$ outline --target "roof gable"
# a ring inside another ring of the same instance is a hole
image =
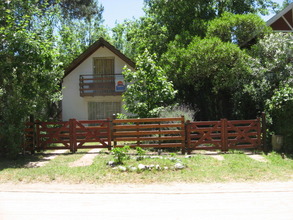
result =
[[[293,32],[293,3],[292,3],[287,6],[287,7],[277,14],[267,21],[267,25],[272,27],[273,30],[278,31],[289,32]]]
[[[64,77],[65,77],[69,74],[78,66],[91,55],[101,47],[105,47],[107,48],[116,55],[124,61],[130,66],[134,68],[135,67],[135,63],[112,45],[108,42],[102,38],[100,38],[100,39],[90,46],[80,55],[65,69],[65,73]]]

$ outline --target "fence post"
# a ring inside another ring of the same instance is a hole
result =
[[[70,151],[73,153],[75,153],[76,149],[76,143],[77,145],[76,140],[76,119],[70,119],[69,122],[69,129],[70,145]]]
[[[40,123],[41,123],[38,119],[36,122],[36,148],[37,152],[40,152],[41,148],[41,144],[40,129],[40,125],[41,127]]]
[[[227,141],[228,143],[227,138],[227,119],[221,119],[221,149],[222,147],[221,151],[226,151],[228,150]]]
[[[30,115],[29,119],[30,123],[30,129],[32,129],[32,133],[31,148],[31,154],[34,154],[35,153],[36,137],[36,131],[35,124],[34,115]]]
[[[266,129],[267,131],[266,120],[266,116],[264,112],[262,112],[261,119],[262,117],[261,123],[262,121],[262,144],[263,150],[265,153],[266,155],[268,152],[268,148],[266,138],[267,138],[267,134]]]
[[[187,120],[184,127],[185,131],[185,149],[187,150],[187,154],[191,154],[191,143],[190,128],[190,120]]]
[[[112,145],[112,133],[111,133],[113,129],[112,130],[113,126],[113,122],[112,124],[110,118],[107,118],[107,130],[108,136],[107,134],[108,138],[108,150],[111,151]]]
[[[113,147],[115,148],[117,145],[117,141],[115,139],[114,135],[115,129],[113,128],[114,126],[114,120],[116,120],[116,116],[114,113],[112,116],[112,130],[111,128],[112,132],[112,135],[111,136],[113,140]]]

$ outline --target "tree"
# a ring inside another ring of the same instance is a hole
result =
[[[133,21],[125,21],[123,25],[118,25],[113,29],[113,33],[114,45],[116,46],[128,56],[134,60],[138,57],[138,55],[143,53],[147,49],[151,54],[155,53],[159,55],[166,51],[168,42],[167,39],[167,31],[165,27],[155,22],[153,18],[149,17],[143,17]]]
[[[224,12],[222,16],[211,21],[208,26],[207,30],[206,37],[210,38],[212,37],[216,37],[220,38],[223,42],[230,42],[238,44],[240,46],[242,46],[249,41],[256,37],[261,38],[271,30],[262,19],[258,15],[252,14],[245,14],[241,15],[229,13],[230,12]]]
[[[293,141],[292,119],[293,95],[292,91],[293,85],[293,38],[292,34],[276,33],[266,35],[266,36],[253,46],[250,52],[252,59],[249,64],[253,70],[253,74],[249,83],[245,84],[245,89],[255,102],[260,109],[266,110],[270,123],[270,131],[280,134],[285,136],[285,144],[286,142],[285,150],[293,152],[292,140]]]
[[[147,2],[147,15],[154,18],[161,26],[165,26],[168,31],[169,41],[173,41],[176,35],[183,33],[187,31],[193,36],[196,35],[201,37],[205,36],[206,29],[209,21],[221,16],[225,12],[229,12],[235,14],[242,14],[255,13],[259,12],[263,14],[267,13],[267,8],[274,6],[270,0],[224,0],[220,1],[216,0],[180,0],[176,1],[170,0],[151,0]]]
[[[127,83],[131,83],[127,87],[126,91],[123,95],[123,100],[125,103],[124,108],[129,112],[143,118],[148,117],[154,117],[158,116],[160,109],[173,103],[176,91],[173,88],[172,82],[168,81],[165,73],[162,68],[156,65],[155,61],[156,57],[155,55],[151,56],[147,50],[138,58],[136,64],[136,71],[132,72],[129,68],[124,70],[123,74]]]
[[[239,100],[237,96],[243,89],[243,82],[250,73],[249,69],[246,64],[247,56],[237,45],[227,42],[222,42],[219,38],[201,39],[196,36],[186,48],[183,47],[179,48],[176,41],[169,45],[169,50],[163,56],[163,66],[170,80],[174,82],[175,89],[179,91],[177,96],[182,104],[192,105],[194,109],[198,108],[199,112],[196,118],[202,120],[212,120],[225,117],[232,118],[236,116],[235,110]]]
[[[62,73],[58,59],[58,52],[55,48],[53,35],[44,34],[44,30],[41,25],[31,29],[32,20],[41,20],[43,14],[36,6],[34,1],[30,0],[16,0],[12,2],[0,2],[1,23],[5,20],[5,26],[0,27],[1,44],[0,51],[0,64],[1,68],[0,89],[0,153],[12,155],[19,153],[23,135],[24,125],[30,115],[34,115],[39,118],[46,114],[46,105],[50,102],[58,101],[60,97],[60,90],[59,85]]]

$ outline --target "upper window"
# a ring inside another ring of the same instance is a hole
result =
[[[94,74],[97,75],[114,75],[114,58],[94,58]]]

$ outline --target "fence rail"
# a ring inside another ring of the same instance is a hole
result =
[[[218,149],[222,151],[226,151],[232,149],[256,148],[261,149],[261,145],[265,145],[264,139],[265,125],[265,118],[263,115],[262,120],[259,118],[252,120],[236,120],[228,121],[226,118],[219,121],[209,121],[185,122],[184,117],[172,118],[154,118],[132,119],[114,119],[111,121],[108,119],[102,120],[80,121],[73,119],[62,122],[27,122],[25,132],[24,150],[33,152],[50,149],[68,149],[72,152],[76,152],[77,149],[90,148],[103,148],[122,147],[126,145],[133,147],[138,146],[144,148],[169,148],[176,147],[181,149],[182,153],[188,152],[189,154],[193,150],[203,150]]]
[[[194,122],[187,122],[186,127],[187,135],[187,139],[188,153],[192,150],[209,149],[219,149],[223,151],[227,151],[230,149],[258,148],[261,146],[261,123],[260,118],[253,120],[242,120],[228,121],[227,119],[223,119],[220,121]]]
[[[176,147],[181,148],[182,152],[186,151],[185,150],[185,126],[184,117],[179,118],[156,118],[134,119],[117,119],[113,120],[113,135],[114,147],[122,147],[127,141],[127,145],[141,147],[145,148],[150,147],[157,148]],[[120,144],[117,143],[120,142]]]

